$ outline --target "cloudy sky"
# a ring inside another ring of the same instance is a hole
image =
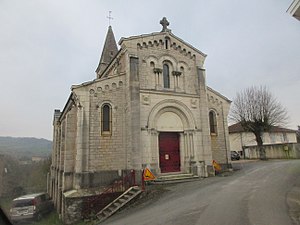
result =
[[[83,83],[96,77],[95,70],[98,64],[108,26],[108,12],[112,11],[113,19],[111,23],[117,42],[122,37],[156,32],[162,30],[159,22],[164,15],[171,22],[169,27],[174,34],[208,55],[205,64],[208,85],[232,100],[237,92],[253,85],[266,85],[270,90],[287,109],[290,117],[289,128],[296,129],[300,121],[298,114],[300,110],[299,98],[300,94],[300,22],[290,16],[286,11],[292,0],[209,0],[192,0],[188,1],[172,0],[159,0],[145,1],[127,0],[28,0],[24,1],[10,0],[0,0],[0,98],[1,102],[0,119],[0,136],[33,137],[52,139],[52,121],[54,109],[62,109],[70,93],[70,85]]]

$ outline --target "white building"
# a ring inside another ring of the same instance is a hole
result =
[[[297,143],[296,132],[295,130],[288,129],[274,126],[269,132],[263,132],[263,144],[265,148],[267,158],[293,158],[297,157],[297,153],[296,153],[293,145]],[[236,151],[243,157],[252,159],[255,158],[259,158],[259,154],[255,137],[254,133],[244,131],[240,123],[238,123],[233,125],[229,126],[229,130],[230,150],[232,151]]]

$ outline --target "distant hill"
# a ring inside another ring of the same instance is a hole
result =
[[[33,156],[43,157],[47,157],[51,154],[52,148],[52,141],[51,141],[44,139],[33,138],[23,137],[1,137],[0,135],[0,154],[6,154],[11,155],[20,159],[21,158],[26,158],[30,159]]]

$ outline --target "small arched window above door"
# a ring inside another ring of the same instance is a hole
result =
[[[163,67],[163,82],[164,88],[170,88],[170,77],[169,66],[166,64],[164,64]]]

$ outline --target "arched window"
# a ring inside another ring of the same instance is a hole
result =
[[[110,134],[111,132],[111,106],[108,104],[104,104],[102,107],[102,108],[101,112],[102,111],[101,115],[102,113],[101,124],[102,134]]]
[[[163,67],[163,76],[164,88],[170,88],[170,79],[169,70],[169,66],[166,64],[164,64]]]
[[[214,111],[210,111],[209,113],[209,117],[210,131],[211,134],[217,134],[217,128],[216,113]]]

